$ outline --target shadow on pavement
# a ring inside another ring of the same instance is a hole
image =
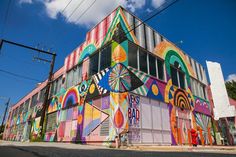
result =
[[[28,146],[13,146],[9,145],[7,146],[0,146],[0,156],[3,157],[13,156],[20,157],[26,157],[30,156],[35,157],[235,157],[236,155],[234,154],[211,153],[205,152],[164,152],[143,151],[127,150],[105,149],[81,149],[79,144],[77,149],[72,149],[53,147]]]

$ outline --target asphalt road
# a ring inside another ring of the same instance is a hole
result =
[[[48,146],[49,147],[41,146],[30,146],[8,145],[0,145],[0,157],[235,157],[236,155],[236,154],[221,153],[207,152],[176,152],[152,151],[121,150],[113,149],[101,148],[97,148],[82,146],[78,146],[77,149],[73,148],[69,148],[65,147],[65,148],[60,147]]]

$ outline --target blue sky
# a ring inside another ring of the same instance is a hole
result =
[[[85,14],[84,12],[94,0],[73,0],[68,7],[64,9],[70,0],[11,0],[9,11],[6,22],[5,19],[9,0],[0,0],[0,38],[7,39],[35,47],[46,49],[51,49],[57,53],[55,69],[59,68],[63,65],[65,57],[85,39],[86,30],[87,31],[107,14],[120,4],[144,20],[149,12],[155,12],[155,9],[167,1],[163,0],[97,0],[91,8]],[[220,62],[222,67],[225,79],[229,77],[236,79],[236,53],[234,48],[236,44],[236,0],[179,0],[178,2],[165,11],[149,21],[148,24],[159,32],[172,42],[177,43],[182,39],[183,44],[176,44],[206,68],[205,60]],[[0,96],[11,97],[13,104],[31,90],[36,87],[37,83],[45,79],[48,74],[49,65],[41,62],[33,61],[33,57],[40,55],[35,52],[4,44],[0,56],[0,70],[4,70],[30,77],[39,81],[26,80],[21,78],[14,77],[4,73],[0,72]],[[0,100],[0,115],[2,115],[5,100]],[[76,11],[75,8],[81,2],[80,6]]]

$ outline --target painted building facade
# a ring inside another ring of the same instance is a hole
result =
[[[105,145],[111,145],[117,136],[122,136],[121,141],[130,144],[151,144],[174,145],[191,144],[191,139],[190,130],[193,128],[199,131],[200,144],[211,144],[213,132],[211,125],[211,112],[207,96],[206,87],[208,84],[206,77],[206,73],[202,66],[165,38],[146,24],[139,25],[142,21],[121,7],[120,6],[87,33],[85,42],[80,45],[70,54],[66,57],[64,65],[60,70],[55,73],[51,92],[50,103],[47,111],[46,130],[44,137],[45,141],[79,142],[88,144],[93,143],[97,143]],[[25,140],[36,137],[39,133],[40,112],[42,107],[42,102],[40,105],[40,96],[45,85],[42,84],[11,108],[4,134],[4,139],[15,140]]]

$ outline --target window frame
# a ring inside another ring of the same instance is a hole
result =
[[[178,75],[176,76],[177,78],[178,85],[174,84],[173,83],[172,75],[172,71],[171,69],[171,74],[172,84],[175,86],[184,90],[186,90],[187,85],[185,84],[187,83],[186,78],[186,73],[182,70],[178,68],[171,64],[170,63],[170,68],[172,68],[176,70],[178,72],[176,74]],[[181,84],[180,77],[179,73],[182,73],[184,77],[183,81],[184,79],[184,88],[181,87]]]

